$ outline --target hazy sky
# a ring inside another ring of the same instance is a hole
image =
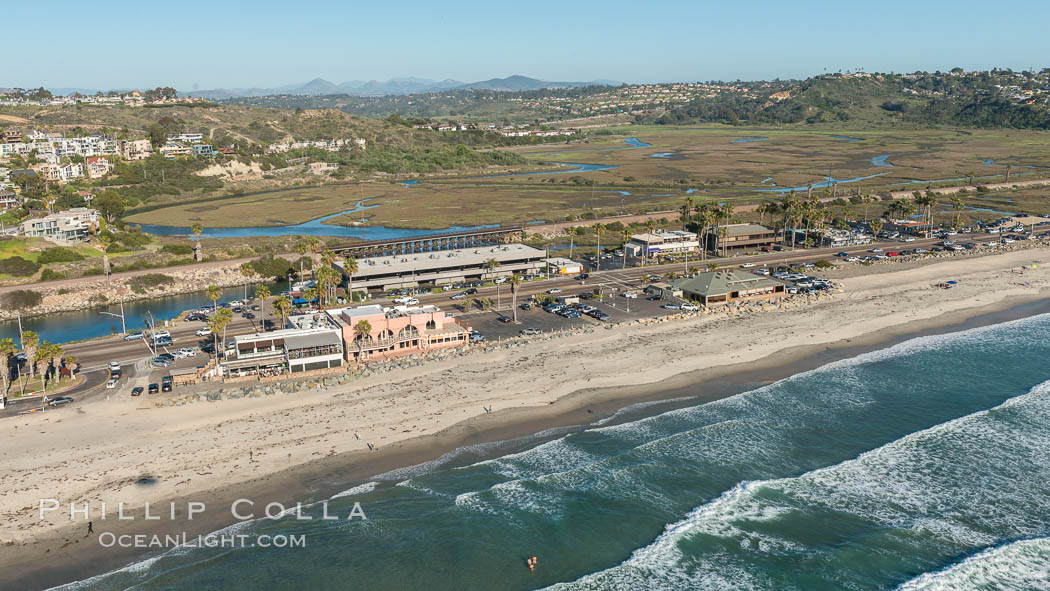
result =
[[[836,70],[896,71],[969,69],[1045,67],[1050,63],[1050,3],[1045,0],[982,2],[967,0],[729,0],[536,1],[518,2],[458,0],[379,2],[320,0],[309,2],[182,0],[171,2],[108,0],[104,2],[9,0],[3,6],[5,49],[0,68],[0,86],[125,88],[170,85],[180,89],[285,85],[321,77],[336,83],[407,76],[472,81],[517,74],[550,80],[614,79],[627,82],[795,78]]]

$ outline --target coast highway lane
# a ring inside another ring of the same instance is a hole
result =
[[[124,366],[131,365],[150,356],[147,348],[141,340],[125,341],[118,335],[64,345],[67,354],[75,355],[81,365],[81,372],[88,380],[67,394],[71,396],[94,397],[106,391],[103,385],[108,377],[108,363],[118,361]],[[589,290],[602,283],[637,288],[644,286],[644,277],[653,274],[686,271],[686,262],[621,268],[619,260],[613,259],[602,263],[607,268],[591,273],[591,277],[583,283],[568,276],[559,276],[542,281],[523,283],[518,294],[519,301],[556,287],[568,294]],[[838,252],[862,255],[877,247],[890,251],[896,248],[907,249],[932,246],[942,240],[938,238],[921,238],[911,242],[886,241],[865,245],[789,250],[751,255],[741,255],[703,260],[689,260],[689,269],[701,269],[710,262],[729,267],[747,263],[770,266],[792,263],[834,259]],[[169,328],[174,342],[173,350],[185,346],[197,346],[203,341],[210,342],[213,337],[196,337],[194,332],[205,324],[199,322],[180,322]],[[255,333],[255,328],[264,318],[257,318],[254,323],[238,316],[229,326],[226,337]],[[421,303],[449,306],[451,293],[441,292],[417,296]],[[995,235],[973,234],[953,237],[957,241],[988,239]],[[496,294],[496,286],[479,288],[479,295],[490,296]],[[510,298],[510,287],[505,285],[500,288],[505,298]],[[20,403],[16,402],[8,405],[8,410]],[[9,411],[0,411],[0,416],[7,416]]]

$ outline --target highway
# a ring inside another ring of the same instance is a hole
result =
[[[114,360],[121,364],[127,378],[134,375],[134,365],[151,354],[143,340],[124,341],[122,336],[115,336],[64,345],[66,354],[77,356],[81,374],[86,378],[85,383],[64,394],[81,400],[97,396],[107,391],[103,386],[109,376],[108,365]],[[570,276],[561,276],[521,284],[518,296],[519,303],[533,295],[541,294],[552,288],[558,288],[567,294],[582,292],[603,284],[610,287],[639,288],[645,285],[644,277],[672,272],[683,274],[686,270],[687,262],[621,268],[622,258],[603,259],[601,271],[589,271],[591,277],[582,282]],[[738,255],[725,258],[693,259],[687,263],[691,271],[702,270],[711,262],[728,267],[747,263],[770,267],[795,263],[835,259],[839,251],[863,256],[877,246],[887,251],[898,249],[930,248],[940,242],[939,237],[908,242],[886,241],[872,244],[831,248],[798,249],[748,255]],[[205,325],[197,320],[166,327],[171,333],[174,343],[172,350],[186,346],[196,346],[211,341],[212,337],[196,337],[195,331]],[[260,313],[254,322],[237,316],[227,329],[227,339],[236,335],[253,333],[264,319]],[[454,303],[449,298],[454,292],[438,292],[416,296],[422,304],[433,304],[448,308]],[[28,408],[28,403],[9,399],[8,410],[0,412],[1,417]],[[489,297],[495,301],[497,286],[479,288],[477,297]],[[954,236],[955,241],[986,240],[991,236],[986,234]],[[505,284],[499,287],[501,299],[506,303],[510,301],[510,286]],[[268,318],[272,319],[272,307],[267,305]]]

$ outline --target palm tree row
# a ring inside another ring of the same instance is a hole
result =
[[[33,331],[24,331],[21,338],[22,344],[21,352],[25,354],[29,370],[29,378],[35,377],[38,373],[41,380],[41,389],[46,392],[49,375],[57,374],[63,365],[72,373],[76,368],[76,358],[72,356],[63,357],[64,349],[58,344],[43,340]],[[13,384],[10,377],[13,368],[12,359],[20,350],[13,339],[9,338],[0,339],[0,382],[3,388],[0,396],[5,395]]]

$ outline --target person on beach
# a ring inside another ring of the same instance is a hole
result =
[[[88,532],[89,534],[93,533],[93,522],[91,521],[89,521],[88,526]]]

